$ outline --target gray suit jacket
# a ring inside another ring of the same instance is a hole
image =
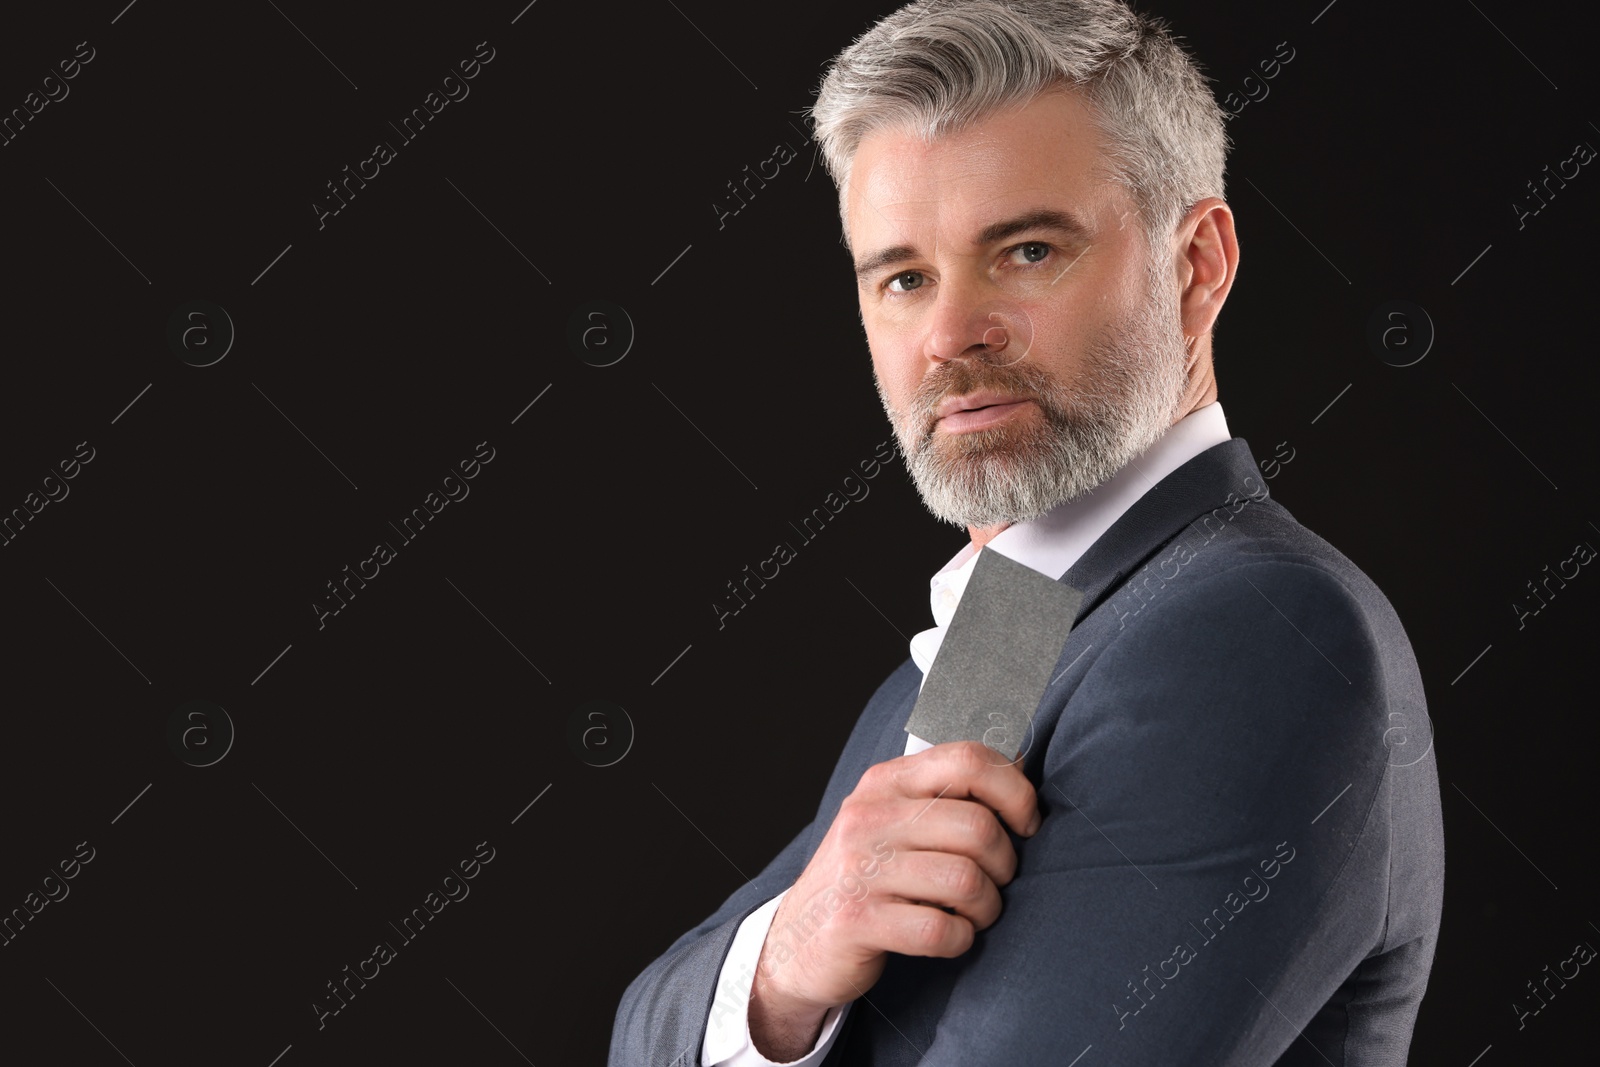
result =
[[[1044,826],[1031,840],[1014,836],[1018,873],[1002,890],[1003,914],[961,957],[890,956],[879,982],[852,1006],[825,1065],[1122,1067],[1145,1065],[1403,1065],[1441,924],[1444,857],[1438,782],[1421,678],[1406,633],[1386,597],[1359,568],[1268,496],[1247,443],[1237,436],[1194,457],[1151,488],[1061,577],[1086,595],[1037,712],[1023,767],[1036,788]],[[741,920],[795,881],[867,767],[902,755],[921,674],[909,658],[881,684],[858,719],[812,820],[759,874],[645,968],[626,989],[615,1016],[609,1066],[697,1067],[718,973]]]

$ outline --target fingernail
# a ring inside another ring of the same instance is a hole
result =
[[[1027,835],[1032,836],[1038,832],[1042,825],[1042,814],[1036,810],[1031,819],[1027,831]]]

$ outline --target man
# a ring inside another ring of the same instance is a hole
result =
[[[1212,330],[1239,264],[1232,212],[1221,196],[1226,141],[1220,111],[1196,68],[1162,25],[1108,0],[906,5],[840,54],[811,111],[840,200],[878,390],[922,499],[936,518],[968,528],[971,540],[932,580],[934,620],[862,712],[812,822],[760,873],[630,983],[615,1018],[610,1064],[721,1067],[777,1063],[906,1065],[1403,1064],[1431,964],[1442,911],[1443,851],[1437,778],[1420,676],[1402,625],[1382,593],[1355,565],[1268,497],[1247,442],[1227,433],[1212,367]],[[904,727],[981,550],[986,547],[1084,592],[1081,606],[1016,762],[973,740],[930,745]]]

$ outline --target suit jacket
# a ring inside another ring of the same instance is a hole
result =
[[[1069,1065],[1227,1064],[1293,1067],[1403,1064],[1431,965],[1441,918],[1444,858],[1438,782],[1421,677],[1402,623],[1381,591],[1358,567],[1268,496],[1246,441],[1238,436],[1198,454],[1145,492],[1060,579],[1084,591],[1079,614],[1036,713],[1022,769],[1035,787],[1044,825],[1031,840],[1011,835],[1019,862],[999,919],[955,959],[890,954],[880,980],[849,1008],[825,1065]],[[795,881],[869,765],[902,756],[922,674],[908,657],[878,688],[857,721],[811,822],[755,877],[645,968],[628,986],[615,1013],[610,1067],[697,1067],[720,967],[741,920]]]

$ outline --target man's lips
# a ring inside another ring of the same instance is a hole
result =
[[[980,391],[964,397],[949,398],[942,402],[936,411],[937,419],[943,419],[958,412],[980,409],[993,406],[1014,404],[1033,399],[1029,397],[1021,397],[993,391]]]
[[[982,403],[970,408],[952,409],[938,419],[936,425],[947,433],[957,434],[984,429],[999,424],[1025,409],[1027,405],[1034,402],[1030,397],[1018,398],[1003,398],[991,403]],[[953,403],[976,403],[984,398],[974,397],[964,401],[958,401]]]

